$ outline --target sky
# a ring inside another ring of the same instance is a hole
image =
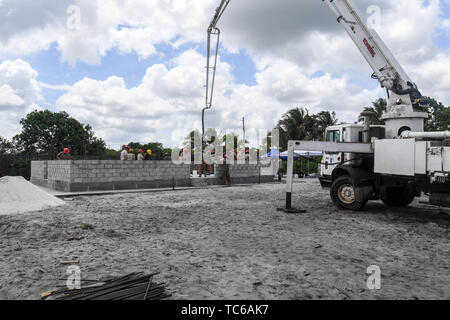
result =
[[[201,112],[205,102],[206,30],[220,0],[0,0],[0,117],[2,121],[0,136],[10,138],[21,131],[20,119],[33,110],[65,111],[83,123],[91,125],[98,136],[104,139],[109,147],[117,148],[132,141],[146,142],[159,141],[170,147],[178,146],[190,131],[201,128]],[[219,25],[222,32],[213,109],[207,112],[206,125],[219,131],[234,130],[240,132],[242,117],[246,119],[247,132],[271,129],[285,112],[294,107],[307,107],[312,114],[323,110],[335,111],[340,122],[355,122],[361,110],[379,97],[386,96],[377,81],[370,78],[372,71],[325,3],[320,0],[232,0]],[[354,0],[368,20],[373,16],[372,6],[378,6],[380,13],[376,30],[423,93],[450,105],[450,0]]]

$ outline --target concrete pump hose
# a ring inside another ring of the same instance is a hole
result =
[[[404,139],[423,138],[423,139],[427,138],[432,139],[449,139],[450,137],[450,131],[432,132],[416,132],[406,131],[402,133],[401,138]]]

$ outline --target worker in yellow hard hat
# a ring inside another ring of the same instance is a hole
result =
[[[152,150],[148,149],[146,153],[145,160],[151,160]]]

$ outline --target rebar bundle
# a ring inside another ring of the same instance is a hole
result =
[[[68,290],[70,289],[64,289],[52,292],[44,298],[49,298],[57,300],[160,300],[172,296],[166,292],[164,285],[153,282],[153,277],[158,274],[144,275],[144,273],[133,273],[126,276],[114,278],[106,281],[89,281],[89,285],[80,289]]]

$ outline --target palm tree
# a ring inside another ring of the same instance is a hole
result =
[[[327,127],[336,125],[338,123],[338,119],[336,118],[336,114],[334,111],[330,113],[329,111],[323,111],[314,116],[314,119],[316,124],[315,129],[316,127],[314,139],[319,140],[323,139],[324,133]]]
[[[248,140],[240,139],[240,138],[239,134],[235,133],[234,131],[223,136],[222,141],[226,147],[233,149],[236,149],[245,146],[247,143],[248,145]]]
[[[278,123],[277,127],[280,132],[280,145],[282,149],[287,149],[288,141],[291,140],[304,140],[313,138],[314,124],[314,119],[309,115],[309,111],[305,108],[295,108],[288,111],[282,118]]]
[[[372,112],[373,114],[374,115],[370,117],[370,124],[375,125],[383,125],[386,123],[382,119],[383,112],[386,110],[387,104],[386,100],[382,98],[380,98],[372,103],[372,107],[366,107],[363,112]],[[360,116],[360,121],[362,121],[362,116]]]

